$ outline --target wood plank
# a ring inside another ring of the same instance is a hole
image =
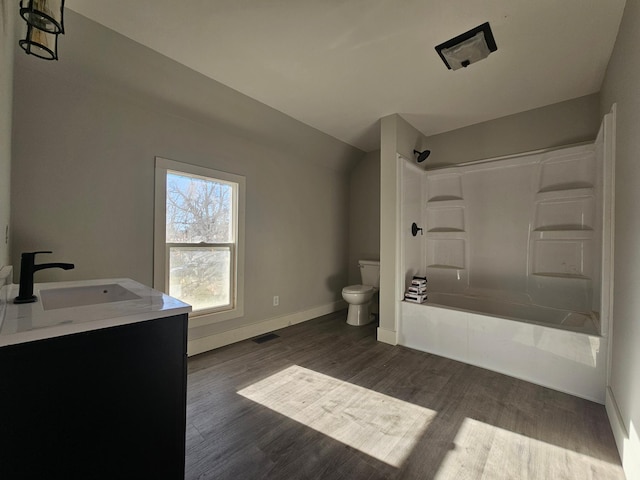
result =
[[[433,355],[376,342],[375,324],[357,328],[345,324],[346,312],[341,312],[276,331],[281,337],[259,345],[248,340],[191,358],[189,362],[186,479],[440,479],[624,479],[617,451],[603,406],[500,374]]]

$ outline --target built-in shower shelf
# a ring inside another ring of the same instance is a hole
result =
[[[572,240],[577,241],[592,240],[593,236],[593,229],[550,229],[540,230],[538,229],[533,232],[532,237],[535,240]]]
[[[434,264],[430,265],[427,265],[427,268],[437,269],[456,270],[464,270],[464,267],[449,265]]]
[[[583,275],[577,274],[564,273],[546,272],[541,272],[537,273],[533,273],[532,276],[543,277],[561,278],[568,279],[591,280],[591,278]]]
[[[463,198],[459,196],[451,195],[439,195],[441,196],[436,196],[429,199],[428,201],[429,203],[436,202],[443,202],[455,200],[463,200]]]
[[[592,232],[596,210],[595,206],[596,200],[593,189],[575,189],[577,190],[544,193],[542,200],[538,194],[538,200],[535,204],[535,214],[533,220],[534,232],[569,231],[576,233]]]
[[[585,225],[552,225],[548,226],[545,226],[537,228],[533,231],[538,232],[567,232],[572,231],[570,232],[577,231],[593,231],[593,228]]]
[[[431,271],[434,276],[446,279],[452,276],[461,277],[460,271],[465,269],[466,246],[467,238],[465,218],[465,204],[461,174],[455,173],[428,175],[426,181],[426,230],[425,234],[426,258],[427,269]],[[440,270],[439,274],[433,270]]]
[[[428,200],[426,205],[428,209],[438,208],[451,207],[464,207],[465,203],[463,199],[455,198],[456,199],[442,200]]]
[[[547,189],[540,190],[536,196],[537,201],[546,200],[551,200],[567,198],[571,198],[590,197],[594,195],[594,188],[588,184],[582,187],[570,188],[567,189],[561,188],[551,190]]]
[[[443,227],[438,227],[427,230],[428,233],[435,233],[454,232],[464,232],[466,231],[462,229]]]
[[[427,232],[425,235],[427,241],[431,242],[435,241],[448,243],[455,243],[461,241],[463,242],[467,240],[467,233],[463,231],[446,231],[444,232]],[[437,260],[432,263],[437,264],[441,264]],[[463,255],[463,253],[461,252],[458,254]],[[444,246],[444,243],[440,244]],[[445,265],[448,262],[444,262]]]
[[[546,186],[540,189],[537,193],[543,193],[561,191],[565,191],[585,189],[592,189],[593,185],[589,182],[585,182],[577,181],[578,182],[573,182],[559,183]]]

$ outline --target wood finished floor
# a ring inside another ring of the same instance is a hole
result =
[[[260,344],[248,340],[189,359],[188,392],[186,479],[357,479],[569,479],[584,480],[625,479],[604,406],[479,368],[402,347],[395,347],[375,341],[375,325],[354,328],[346,324],[343,311],[277,331],[279,338]]]

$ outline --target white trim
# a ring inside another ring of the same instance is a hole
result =
[[[155,157],[156,164],[156,168],[167,170],[171,170],[179,172],[183,172],[208,178],[213,177],[224,181],[236,183],[242,183],[246,180],[244,176],[218,170],[212,168],[189,164],[159,157]]]
[[[166,266],[164,257],[166,238],[166,169],[160,169],[158,164],[160,159],[156,157],[156,163],[154,171],[155,175],[154,208],[154,228],[153,251],[154,260],[153,265],[153,287],[158,290],[164,290]],[[162,251],[163,261],[159,261],[158,256]]]
[[[603,336],[607,336],[611,329],[610,325],[613,311],[614,245],[615,181],[614,177],[615,167],[615,103],[610,113],[604,116],[601,128],[596,142],[602,145],[603,164],[602,207],[603,220],[602,233],[602,260],[601,265],[602,269],[601,308],[601,332]]]
[[[614,103],[609,114],[605,115],[603,121],[603,153],[604,157],[603,186],[603,198],[602,271],[601,308],[601,323],[602,335],[608,336],[607,386],[610,382],[613,347],[612,343],[613,339],[612,330],[613,326],[614,272],[615,230],[615,167],[616,145],[616,104]]]
[[[609,255],[609,265],[603,264],[603,287],[608,287],[608,291],[603,291],[603,313],[607,312],[608,320],[605,325],[607,329],[608,341],[607,384],[605,406],[625,475],[628,480],[640,479],[640,440],[637,428],[631,421],[628,427],[625,423],[610,385],[613,347],[614,307],[613,303],[614,259],[615,207],[615,169],[616,147],[616,121],[617,105],[614,103],[609,114],[605,115],[604,122],[605,172],[605,225],[603,229],[603,252]],[[607,156],[610,156],[610,164],[606,164]],[[607,225],[607,214],[609,218],[609,225]],[[607,187],[610,193],[607,195]]]
[[[386,343],[392,345],[398,345],[397,336],[397,332],[385,329],[379,327],[377,330],[377,339],[379,342]]]
[[[605,406],[614,437],[622,463],[623,468],[626,478],[630,480],[635,479],[640,479],[640,441],[637,431],[633,430],[630,435],[625,425],[619,410],[612,390],[608,387],[606,393]]]
[[[403,169],[404,163],[409,161],[397,152],[396,154],[396,198],[395,202],[396,206],[395,231],[396,236],[395,241],[395,260],[394,264],[395,270],[395,276],[394,315],[394,328],[397,332],[401,317],[401,302],[404,298],[404,292],[405,288],[404,281],[405,276],[404,267],[403,226],[403,210],[402,191],[404,174]]]
[[[175,171],[234,183],[238,185],[236,194],[237,206],[237,231],[236,268],[235,309],[198,315],[197,312],[190,318],[189,323],[190,328],[208,325],[237,318],[244,317],[245,220],[246,177],[206,167],[188,164],[155,156],[154,244],[154,260],[153,283],[154,288],[164,292],[166,280],[166,177],[167,171]]]
[[[306,310],[286,315],[265,320],[259,323],[247,325],[231,330],[208,336],[188,341],[187,351],[189,356],[195,355],[260,335],[316,318],[320,316],[339,311],[348,307],[344,300],[340,300],[335,302],[319,306]],[[190,327],[193,326],[190,319]]]

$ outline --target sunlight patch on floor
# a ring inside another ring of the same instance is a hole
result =
[[[573,478],[595,479],[600,478],[611,478],[611,464],[600,459],[507,430],[469,418],[465,418],[458,431],[450,451],[445,456],[434,480],[444,480],[470,478],[492,480],[522,478],[549,479],[566,478],[566,471],[574,472]]]
[[[395,467],[401,466],[437,412],[295,365],[294,365],[237,392],[241,395],[377,459]]]

